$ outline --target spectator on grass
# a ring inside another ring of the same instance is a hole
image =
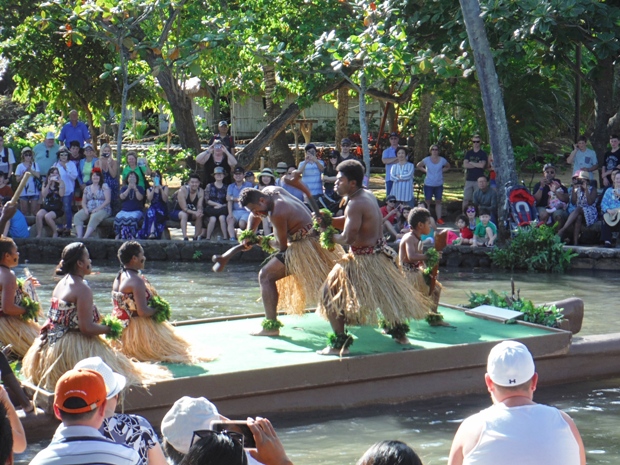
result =
[[[227,223],[229,239],[232,243],[236,241],[236,233],[235,228],[237,227],[242,230],[246,228],[250,212],[239,204],[238,200],[240,192],[247,187],[254,187],[251,183],[244,181],[244,167],[236,166],[233,173],[234,183],[229,185],[227,189],[227,198],[228,210]]]
[[[498,200],[496,191],[490,188],[488,180],[484,175],[477,179],[478,189],[474,192],[473,199],[473,204],[479,209],[484,208],[489,210],[491,214],[491,220],[493,223],[497,223]]]
[[[77,141],[80,148],[83,147],[85,142],[91,143],[91,136],[86,124],[78,120],[78,112],[73,108],[69,113],[69,121],[63,126],[59,135],[58,140],[66,146],[68,146],[71,141]]]
[[[208,148],[196,157],[196,164],[204,165],[205,177],[205,185],[214,182],[215,180],[212,173],[216,167],[222,167],[227,174],[223,181],[227,185],[232,182],[230,174],[237,164],[237,160],[229,148],[223,143],[221,139],[213,139]]]
[[[37,238],[41,238],[43,229],[43,220],[49,226],[52,232],[52,237],[58,237],[56,219],[63,216],[63,200],[65,192],[65,184],[60,176],[58,168],[53,165],[47,173],[46,179],[43,185],[41,193],[42,205],[36,215]]]
[[[168,217],[168,208],[167,204],[169,195],[168,187],[165,183],[164,177],[160,171],[154,171],[152,177],[153,184],[148,190],[146,195],[149,202],[149,207],[146,212],[144,223],[139,235],[140,239],[161,239]]]
[[[442,197],[444,185],[443,173],[450,169],[450,164],[444,157],[440,156],[439,145],[433,144],[430,148],[430,156],[426,157],[417,164],[417,169],[425,173],[424,190],[424,195],[426,203],[430,206],[434,196],[435,199],[435,211],[437,220],[437,224],[441,225],[445,224],[442,218]]]
[[[78,174],[75,164],[69,161],[69,151],[67,147],[62,147],[57,151],[58,160],[54,165],[58,170],[61,178],[65,186],[65,193],[63,197],[63,209],[65,217],[65,228],[60,228],[58,232],[59,236],[69,236],[71,232],[73,216],[73,212],[72,207],[75,184]]]
[[[44,141],[35,145],[33,148],[35,162],[39,165],[42,178],[44,178],[46,174],[56,161],[57,157],[57,153],[60,147],[55,140],[55,134],[52,132],[47,132]]]
[[[0,132],[0,172],[3,172],[7,174],[9,181],[13,173],[13,167],[16,161],[14,153],[12,149],[4,146],[4,135]]]
[[[317,158],[317,152],[315,144],[308,144],[305,148],[305,159],[299,165],[298,170],[301,172],[303,184],[307,187],[314,198],[318,200],[323,194],[323,189],[322,174],[325,168],[325,163]]]
[[[463,201],[462,209],[464,213],[472,200],[474,192],[477,187],[477,180],[484,175],[485,168],[487,167],[488,157],[485,151],[481,147],[482,142],[480,135],[474,135],[472,138],[473,148],[466,153],[463,162],[463,166],[466,170],[466,174]]]
[[[328,156],[328,162],[323,174],[324,190],[324,195],[332,202],[338,202],[340,198],[334,189],[336,178],[338,173],[336,168],[343,160],[338,150],[332,150]]]
[[[136,172],[130,172],[126,178],[126,183],[121,189],[120,199],[122,203],[121,210],[116,214],[114,222],[115,239],[131,240],[137,238],[140,223],[143,217],[143,209],[145,192],[143,188],[137,185],[138,178]]]
[[[583,171],[588,173],[590,181],[594,180],[593,172],[598,170],[598,165],[596,153],[591,149],[587,148],[587,137],[583,135],[578,138],[577,144],[574,144],[574,148],[566,160],[566,164],[572,164],[572,172]]]
[[[617,169],[620,169],[620,140],[619,136],[612,134],[610,137],[611,150],[605,153],[604,158],[604,163],[601,174],[603,182],[603,185],[606,189],[613,186],[612,172]]]
[[[418,455],[406,444],[402,442],[392,440],[378,442],[371,446],[358,461],[356,465],[422,465],[422,462]]]
[[[11,200],[14,193],[12,188],[9,182],[7,173],[0,171],[0,199],[6,201]]]
[[[188,241],[187,230],[187,225],[189,221],[193,222],[195,229],[194,240],[200,240],[201,236],[204,211],[203,207],[204,203],[204,191],[200,187],[200,178],[196,173],[190,174],[188,184],[181,187],[177,193],[176,207],[170,214],[170,218],[174,221],[179,221],[181,224],[181,228],[184,241]]]
[[[533,195],[535,199],[539,217],[541,223],[545,224],[551,216],[553,223],[557,222],[560,228],[563,226],[569,214],[563,209],[556,209],[550,213],[546,210],[549,208],[550,193],[561,201],[566,203],[569,201],[568,190],[556,176],[556,169],[553,164],[549,163],[544,165],[543,170],[543,176],[540,182],[535,184],[533,190]]]
[[[205,189],[205,218],[207,222],[206,239],[210,241],[217,222],[219,222],[223,240],[227,240],[227,226],[226,219],[228,215],[228,207],[226,199],[228,186],[223,181],[226,175],[223,167],[216,167],[213,174],[215,181],[207,185]]]
[[[414,207],[413,192],[414,183],[413,179],[415,168],[414,164],[407,161],[407,152],[405,147],[398,147],[396,152],[397,156],[397,161],[391,165],[390,174],[391,172],[391,180],[393,184],[390,195],[394,195],[399,203],[404,203]]]
[[[385,177],[386,195],[389,196],[392,192],[393,183],[391,175],[391,169],[392,165],[398,161],[396,151],[399,146],[399,136],[397,132],[391,133],[389,138],[390,146],[383,151],[382,156],[382,162],[385,166],[386,172]]]
[[[22,162],[16,167],[16,180],[18,184],[26,173],[32,174],[20,195],[20,210],[26,215],[30,215],[34,216],[38,212],[40,204],[40,182],[41,175],[40,168],[35,161],[31,147],[24,147],[21,152],[22,156]]]
[[[138,177],[138,185],[145,189],[146,189],[146,176],[151,175],[151,171],[146,162],[143,158],[139,159],[136,152],[132,151],[128,151],[126,156],[127,166],[124,167],[121,174],[121,182],[126,183],[126,178],[130,172],[135,172]]]
[[[397,202],[395,195],[391,195],[386,198],[386,204],[380,208],[383,218],[383,226],[384,232],[391,236],[391,240],[395,240],[403,236],[396,231],[397,224],[402,211],[401,206]]]
[[[94,168],[91,174],[91,184],[86,186],[82,198],[82,209],[77,212],[74,219],[75,221],[76,234],[78,239],[90,237],[102,221],[111,215],[111,196],[109,187],[103,181],[103,177],[100,169]],[[88,219],[88,225],[84,233],[84,224]]]
[[[493,348],[489,354],[485,382],[493,402],[492,406],[464,420],[454,438],[448,460],[448,465],[483,463],[509,465],[533,464],[542,465],[585,465],[585,452],[579,432],[572,419],[565,413],[555,408],[535,403],[533,399],[538,380],[533,359],[526,346],[517,341],[504,341]]]

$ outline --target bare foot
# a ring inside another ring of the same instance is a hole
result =
[[[328,346],[323,349],[315,352],[320,355],[332,355],[339,356],[348,355],[349,353],[349,349],[347,348],[336,349],[329,346]]]
[[[279,336],[280,334],[279,329],[269,330],[267,330],[263,328],[259,331],[254,331],[250,333],[250,335],[255,336]]]
[[[394,338],[394,341],[399,344],[406,345],[410,344],[410,342],[406,335],[400,338]]]

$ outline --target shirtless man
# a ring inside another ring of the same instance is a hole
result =
[[[271,245],[279,251],[259,272],[259,281],[266,318],[263,322],[263,329],[252,334],[258,336],[279,336],[281,323],[277,319],[277,310],[284,307],[289,313],[303,314],[307,303],[316,301],[319,288],[336,261],[342,254],[342,249],[338,248],[332,252],[322,249],[312,229],[312,218],[306,206],[299,200],[284,189],[277,186],[268,186],[261,191],[253,188],[245,188],[240,192],[239,203],[251,212],[248,223],[248,229],[256,231],[265,216],[269,216],[272,224],[275,238]],[[283,289],[284,277],[290,283]],[[244,242],[248,249],[251,247],[247,238]]]
[[[345,331],[345,323],[360,325],[374,324],[377,320],[376,309],[380,308],[384,317],[390,325],[396,325],[410,318],[423,318],[424,314],[418,315],[412,307],[402,303],[418,301],[415,297],[416,291],[411,289],[394,263],[396,252],[385,245],[383,238],[383,218],[376,199],[373,194],[363,188],[364,166],[356,160],[347,160],[338,165],[335,189],[340,196],[348,198],[343,217],[333,218],[332,225],[343,232],[332,237],[335,243],[350,246],[350,251],[332,270],[322,288],[318,311],[330,321],[334,334],[330,338],[330,345],[317,353],[324,355],[334,355],[347,354],[351,339]],[[394,339],[407,343],[406,336]]]

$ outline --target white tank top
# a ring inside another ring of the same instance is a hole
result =
[[[580,465],[579,446],[569,426],[558,409],[540,404],[528,405],[509,408],[500,403],[482,411],[479,414],[484,424],[479,441],[469,454],[464,457],[463,465]]]

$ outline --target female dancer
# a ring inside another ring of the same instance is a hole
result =
[[[136,384],[144,381],[148,375],[143,372],[143,367],[133,363],[122,354],[115,352],[100,336],[110,333],[111,328],[99,323],[100,315],[93,303],[92,291],[84,279],[91,271],[91,261],[86,246],[80,242],[74,242],[65,247],[62,253],[62,258],[56,270],[57,275],[63,276],[54,289],[47,320],[41,330],[41,334],[30,348],[23,360],[22,372],[26,379],[36,385],[40,385],[44,389],[53,392],[57,381],[65,372],[73,368],[77,362],[87,357],[98,356],[117,372],[126,376],[129,384]]]
[[[18,265],[19,259],[19,253],[15,244],[11,238],[0,237],[0,342],[4,345],[11,344],[13,352],[20,358],[24,356],[37,337],[40,329],[36,322],[31,320],[38,318],[38,311],[29,312],[23,305],[26,298],[30,298],[19,284],[15,275],[11,269]]]
[[[152,298],[158,295],[149,282],[139,272],[144,268],[145,258],[142,246],[137,241],[127,241],[118,249],[118,257],[122,267],[113,284],[112,299],[114,308],[113,315],[120,319],[125,327],[120,340],[115,344],[119,351],[128,356],[141,361],[166,362],[192,364],[201,361],[208,361],[212,358],[199,357],[192,354],[192,348],[188,342],[176,334],[174,328],[166,321],[169,315],[160,318],[159,309],[153,308]]]

